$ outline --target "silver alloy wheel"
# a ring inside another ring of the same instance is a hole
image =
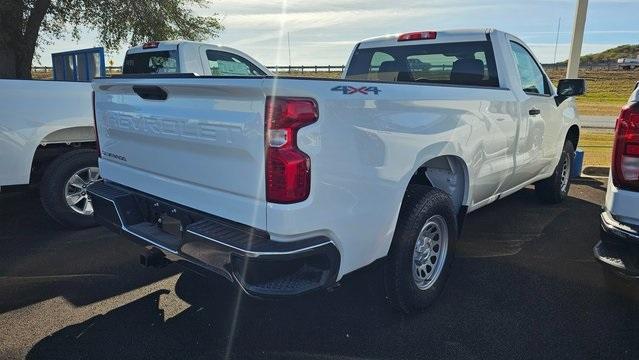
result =
[[[566,154],[566,156],[564,162],[562,166],[561,177],[561,191],[566,193],[570,178],[571,162],[571,158],[569,154]]]
[[[448,227],[445,219],[439,215],[434,215],[426,221],[419,234],[414,248],[412,270],[413,278],[417,287],[422,290],[427,290],[436,282],[441,273],[445,263],[448,245]]]
[[[99,169],[96,167],[86,167],[76,172],[70,177],[66,183],[64,193],[65,198],[68,205],[72,210],[82,215],[89,216],[93,214],[93,209],[91,201],[86,190],[88,186],[100,180]]]

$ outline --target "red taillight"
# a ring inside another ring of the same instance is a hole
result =
[[[624,106],[617,120],[615,128],[615,137],[613,149],[612,169],[611,170],[613,182],[616,186],[622,189],[635,190],[639,190],[639,103]]]
[[[297,147],[297,133],[299,129],[315,122],[318,118],[318,110],[316,102],[312,99],[304,98],[267,97],[265,113],[266,121],[265,131],[266,153],[266,198],[268,202],[281,203],[293,203],[303,201],[309,196],[311,179],[310,169],[311,163],[310,157]]]
[[[97,123],[96,117],[95,100],[95,92],[92,92],[93,115],[93,119],[95,135],[96,143],[96,150],[99,158],[100,156],[101,158],[101,154],[99,141]]]
[[[436,39],[437,35],[437,32],[433,31],[425,31],[421,32],[414,32],[402,34],[399,36],[397,41],[406,41],[425,40],[429,40]]]
[[[143,50],[144,49],[148,49],[157,48],[159,45],[160,44],[159,41],[149,41],[142,45]]]

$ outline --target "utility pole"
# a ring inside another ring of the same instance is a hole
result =
[[[577,0],[577,5],[573,30],[570,53],[567,70],[566,78],[577,78],[584,35],[585,26],[588,4],[588,0]]]
[[[288,46],[288,55],[289,69],[292,64],[291,59],[291,51],[290,36],[290,32],[287,32]]]
[[[558,22],[556,38],[554,53],[554,57],[553,64],[556,65],[557,63],[557,53],[559,37],[561,22],[561,17],[559,17]]]

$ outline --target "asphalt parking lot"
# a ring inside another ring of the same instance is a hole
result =
[[[469,215],[458,249],[458,256],[446,288],[436,304],[421,314],[406,316],[395,312],[383,301],[378,267],[373,266],[346,277],[336,290],[285,301],[259,301],[238,296],[238,291],[224,283],[206,281],[173,265],[162,269],[145,269],[136,264],[140,248],[99,227],[75,232],[61,229],[46,217],[34,192],[2,193],[0,201],[0,358],[57,359],[95,358],[196,359],[236,358],[367,359],[451,358],[474,359],[505,358],[639,358],[639,281],[610,276],[592,256],[592,247],[598,240],[598,217],[606,185],[594,179],[573,184],[570,199],[559,206],[540,205],[529,188]]]

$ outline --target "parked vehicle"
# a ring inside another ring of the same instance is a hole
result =
[[[129,49],[126,54],[123,66],[123,74],[159,74],[182,73],[193,73],[198,75],[229,76],[271,76],[272,74],[267,68],[246,54],[234,48],[197,42],[181,41],[152,41]]]
[[[621,58],[617,60],[618,65],[620,69],[627,70],[633,70],[637,68],[639,68],[639,56],[636,58]]]
[[[96,224],[92,217],[93,209],[86,193],[86,187],[99,179],[95,146],[95,134],[92,118],[91,84],[87,82],[7,80],[0,80],[0,125],[0,185],[4,191],[13,186],[30,184],[38,186],[43,207],[51,217],[65,226],[76,227],[86,227]]]
[[[432,302],[444,286],[465,215],[532,183],[543,202],[558,203],[567,197],[572,160],[580,135],[574,96],[586,91],[583,79],[561,80],[556,91],[529,48],[517,37],[495,30],[470,30],[386,35],[357,43],[341,80],[258,76],[234,77],[153,76],[97,80],[94,84],[97,132],[100,143],[100,168],[104,181],[90,186],[97,221],[148,247],[140,258],[145,265],[163,264],[167,259],[185,261],[236,282],[246,293],[260,297],[289,296],[334,286],[344,275],[385,257],[385,282],[389,298],[403,311],[420,309]]]
[[[595,247],[594,251],[597,258],[604,263],[629,275],[639,276],[639,86],[636,86],[628,102],[622,109],[615,126],[615,137],[613,149],[612,163],[603,212],[601,216],[601,225],[602,233],[601,240]]]
[[[66,226],[80,228],[95,225],[91,200],[86,193],[87,186],[100,179],[97,164],[97,153],[95,149],[95,132],[93,128],[92,91],[91,84],[87,82],[51,81],[0,80],[0,125],[0,186],[5,189],[17,185],[38,185],[44,209],[53,219]],[[184,41],[169,41],[165,42],[152,42],[130,49],[126,55],[123,70],[125,74],[181,72],[223,76],[256,74],[262,76],[271,74],[266,68],[242,52],[231,48],[207,44]]]

